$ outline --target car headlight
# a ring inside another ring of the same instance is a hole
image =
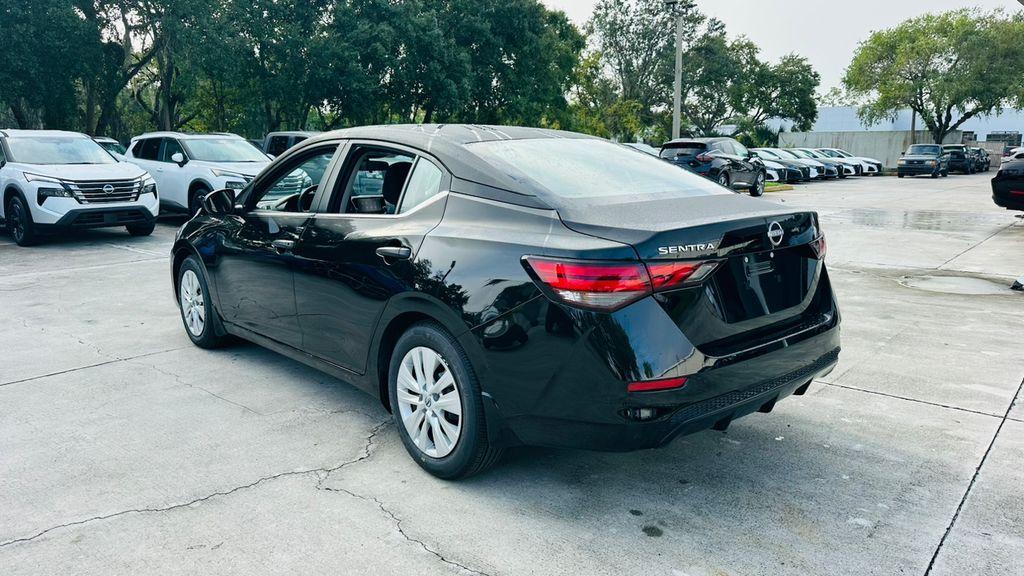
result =
[[[933,166],[937,164],[937,161],[935,160],[930,160],[926,162],[928,163],[926,164]]]
[[[907,161],[902,159],[898,161],[898,165],[906,165],[907,163]]]
[[[28,182],[38,183],[37,194],[37,204],[42,205],[47,198],[53,197],[74,198],[73,192],[60,179],[47,176],[24,172],[23,175]]]
[[[142,176],[140,194],[152,194],[155,196],[157,193],[157,186],[155,181],[151,175],[147,174],[143,177]]]

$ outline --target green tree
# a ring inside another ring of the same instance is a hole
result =
[[[941,143],[948,134],[973,117],[994,114],[1009,105],[1021,107],[1024,103],[1024,21],[1019,13],[1009,18],[1001,11],[986,13],[977,10],[962,9],[939,14],[929,14],[908,20],[893,28],[874,33],[860,45],[844,77],[845,86],[867,102],[860,110],[860,117],[869,124],[896,116],[900,109],[910,108],[919,115],[937,143]]]
[[[0,66],[0,102],[6,103],[16,123],[22,128],[48,127],[53,128],[77,128],[78,81],[89,72],[88,62],[99,54],[100,36],[69,0],[0,0],[0,52],[3,56]]]

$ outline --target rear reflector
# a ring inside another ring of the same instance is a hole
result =
[[[567,304],[585,308],[608,311],[617,309],[656,292],[667,290],[698,282],[707,277],[717,266],[717,262],[654,262],[646,264],[639,262],[568,260],[529,256],[525,256],[523,260],[524,265],[541,287],[552,296]]]
[[[631,382],[627,386],[628,392],[647,392],[668,390],[681,388],[686,385],[687,378],[683,377],[674,378],[646,381]]]
[[[1024,191],[1010,191],[1010,194],[1016,196],[1024,196]]]

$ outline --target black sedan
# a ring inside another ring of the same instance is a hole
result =
[[[1016,160],[1003,164],[992,181],[993,199],[995,204],[1006,209],[1024,211],[1024,160]]]
[[[714,181],[727,188],[734,189],[746,189],[755,197],[763,195],[767,178],[765,165],[758,157],[739,142],[731,138],[720,137],[716,138],[691,138],[674,140],[664,144],[661,149],[661,157],[673,163]]]
[[[949,165],[948,169],[950,172],[957,171],[966,174],[975,174],[975,162],[966,146],[962,145],[943,145],[942,149],[949,157],[948,161]]]
[[[531,128],[415,125],[354,128],[322,134],[287,150],[235,197],[229,189],[210,193],[175,238],[171,262],[174,291],[188,336],[199,347],[216,347],[232,336],[250,340],[346,380],[381,399],[410,455],[426,470],[442,478],[461,478],[491,466],[505,447],[522,444],[622,451],[661,446],[680,435],[708,428],[724,429],[736,418],[756,411],[769,412],[782,397],[805,392],[813,379],[832,370],[839,355],[839,314],[824,261],[826,246],[816,213],[737,195],[659,159],[584,135]],[[311,187],[297,192],[281,186],[326,159],[329,168]]]
[[[936,178],[940,176],[947,177],[950,170],[949,160],[950,156],[940,145],[916,144],[911,146],[901,156],[897,165],[897,174],[900,179],[907,176],[926,175]]]

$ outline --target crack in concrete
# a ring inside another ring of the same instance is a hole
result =
[[[280,478],[313,474],[320,478],[320,472],[328,475],[332,472],[366,460],[372,455],[373,451],[374,440],[378,433],[392,422],[389,418],[374,427],[367,437],[360,455],[354,459],[346,461],[334,467],[290,471],[262,477],[250,483],[234,487],[230,489],[216,492],[185,502],[157,508],[135,508],[60,524],[40,531],[30,536],[8,540],[0,543],[0,548],[17,544],[30,542],[51,532],[65,528],[73,527],[133,514],[161,513],[189,507],[217,497],[228,496],[237,492],[256,487],[260,485]]]
[[[0,387],[29,382],[36,380],[52,377],[116,363],[127,362],[151,356],[159,355],[184,349],[183,347],[179,347],[140,354],[135,356],[125,357],[116,357],[102,362],[68,369],[26,378],[0,383]]]
[[[171,372],[153,364],[144,362],[136,361],[135,363],[140,364],[174,379],[177,384],[201,391],[207,394],[225,402],[241,408],[250,413],[260,416],[265,415],[243,404],[234,401],[219,395],[201,386],[185,381],[184,376]]]
[[[383,502],[375,497],[359,494],[344,488],[324,487],[318,485],[317,489],[323,491],[336,492],[343,493],[355,498],[373,503],[393,522],[398,533],[406,540],[412,543],[419,545],[423,550],[432,555],[442,562],[466,572],[483,576],[491,576],[490,574],[476,569],[471,568],[447,557],[427,545],[424,541],[410,536],[402,526],[403,520],[396,515],[395,513],[385,506]]]
[[[1003,418],[999,414],[995,414],[987,412],[950,405],[907,397],[856,387],[831,382],[827,382],[820,380],[816,380],[821,384],[833,387],[876,395],[896,399],[927,405],[964,412],[996,418]]]
[[[924,576],[929,576],[943,547],[955,524],[959,517],[987,459],[1001,431],[1007,420],[1011,420],[1009,416],[1024,387],[1024,381],[1023,379],[996,429],[990,442],[976,468],[956,510],[936,548],[924,573]]]

